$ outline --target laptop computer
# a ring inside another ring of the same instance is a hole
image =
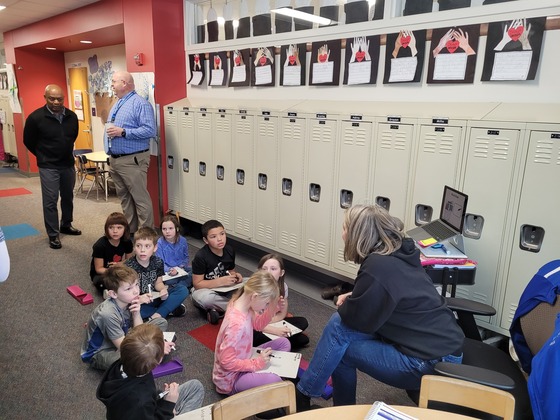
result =
[[[468,196],[448,186],[444,186],[441,209],[440,210],[440,218],[424,225],[419,226],[406,232],[415,242],[422,241],[427,239],[434,238],[438,243],[455,236],[462,234],[465,217],[467,208]]]

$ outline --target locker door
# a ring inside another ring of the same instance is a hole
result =
[[[282,118],[280,123],[281,127],[278,176],[274,181],[278,186],[278,248],[284,252],[297,256],[301,256],[302,230],[303,201],[304,185],[305,142],[306,126],[306,119],[293,116],[288,118]]]
[[[412,194],[412,202],[407,208],[407,216],[406,225],[408,230],[419,224],[415,222],[428,222],[439,218],[443,190],[445,185],[457,188],[459,184],[461,147],[463,127],[422,125],[420,129],[419,143]]]
[[[175,211],[181,211],[181,165],[179,148],[178,121],[178,112],[171,107],[168,107],[165,113],[165,121],[164,121],[166,153],[165,160],[167,180],[168,200],[168,209]]]
[[[467,208],[467,215],[471,214],[482,216],[484,220],[483,228],[479,239],[464,238],[466,255],[478,262],[475,285],[458,288],[457,295],[487,304],[495,306],[499,303],[494,298],[500,257],[503,251],[503,238],[506,222],[507,210],[511,204],[511,188],[515,165],[516,154],[519,147],[519,130],[504,129],[472,128],[469,135],[469,140],[463,190],[469,197]]]
[[[307,174],[305,192],[304,224],[305,238],[304,257],[329,266],[330,262],[332,231],[332,204],[334,200],[334,179],[337,127],[337,121],[325,119],[314,119],[309,122],[310,127],[309,146],[307,165]]]
[[[255,170],[255,178],[251,181],[255,189],[255,224],[254,237],[256,242],[272,247],[276,247],[277,211],[278,182],[275,182],[277,175],[278,143],[278,118],[274,116],[266,115],[256,117],[256,130],[257,134],[255,142],[256,149]]]
[[[233,142],[234,146],[233,153],[234,177],[234,231],[236,235],[242,238],[251,239],[253,235],[253,207],[254,187],[253,180],[255,179],[253,167],[254,155],[254,115],[240,114],[234,116]]]
[[[379,123],[375,147],[376,151],[373,179],[373,197],[375,202],[388,209],[392,216],[400,218],[404,222],[406,214],[406,203],[413,146],[413,126],[408,124],[401,124]]]
[[[182,212],[185,217],[190,220],[197,221],[197,190],[196,183],[198,175],[195,150],[196,137],[194,113],[185,110],[179,113],[179,132],[181,155],[181,169],[182,205]]]
[[[234,171],[232,163],[232,116],[223,110],[214,115],[214,163],[213,173],[216,195],[216,218],[223,224],[227,231],[232,231],[234,226],[233,219],[233,189]]]
[[[203,223],[215,217],[214,170],[212,140],[212,114],[204,110],[195,114],[197,135],[196,138],[196,165],[195,169],[198,173],[197,182],[197,194],[198,200],[197,207],[197,212],[198,222]]]
[[[504,303],[500,326],[505,329],[509,329],[512,320],[521,295],[529,281],[541,266],[548,262],[559,258],[560,225],[557,214],[560,207],[560,196],[558,192],[558,181],[560,181],[560,127],[557,132],[547,131],[532,131],[530,136],[528,156],[526,162],[518,213],[517,221],[514,228],[514,241],[512,245],[512,252],[507,279]]]
[[[334,244],[333,267],[348,276],[355,277],[358,267],[355,263],[344,261],[344,244],[341,236],[345,210],[355,204],[365,204],[368,198],[369,172],[371,157],[371,150],[373,139],[373,123],[364,121],[341,121],[341,127],[339,160],[333,206],[335,210],[335,214],[333,230],[334,234]]]

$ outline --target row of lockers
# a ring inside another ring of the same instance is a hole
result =
[[[219,219],[232,236],[353,279],[357,266],[343,261],[341,230],[344,210],[353,204],[376,202],[404,221],[407,228],[438,217],[444,185],[449,185],[469,194],[465,233],[466,254],[478,262],[476,285],[459,288],[458,295],[496,306],[498,314],[490,319],[480,320],[483,325],[504,333],[509,326],[523,288],[539,266],[556,257],[560,224],[553,221],[553,216],[560,203],[556,185],[560,178],[560,125],[517,122],[498,122],[438,118],[434,119],[368,116],[357,114],[301,112],[297,110],[269,111],[250,111],[243,109],[195,108],[178,102],[167,107],[164,115],[169,207],[188,219],[202,223],[211,218]]]

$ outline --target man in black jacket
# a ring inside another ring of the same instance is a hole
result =
[[[74,143],[78,135],[78,119],[76,114],[69,109],[64,107],[64,94],[60,86],[54,85],[48,85],[45,90],[46,105],[32,112],[27,118],[24,129],[24,144],[31,153],[36,156],[41,183],[44,221],[49,240],[50,247],[54,249],[62,248],[58,233],[73,235],[81,235],[81,231],[72,226],[73,214],[73,189],[75,180],[74,157],[73,153]],[[57,203],[59,194],[61,199],[61,218],[59,224]]]

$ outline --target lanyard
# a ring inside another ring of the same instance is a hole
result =
[[[116,105],[114,112],[112,113],[110,122],[114,123],[115,119],[117,114],[120,109],[124,104],[135,92],[136,91],[131,91],[124,97],[119,100]]]

